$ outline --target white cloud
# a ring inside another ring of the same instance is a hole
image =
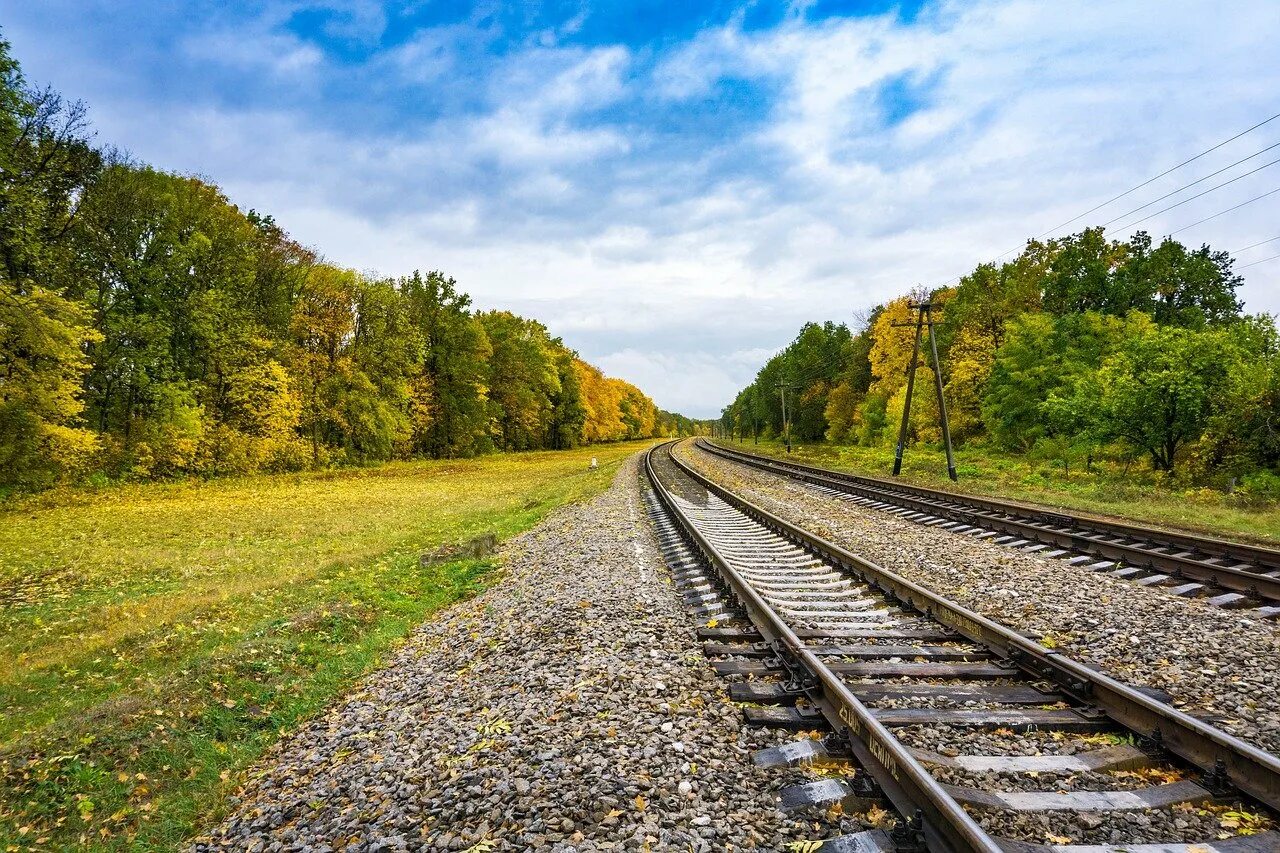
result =
[[[664,408],[714,415],[805,319],[850,321],[854,313],[918,284],[935,285],[1273,113],[1280,77],[1272,46],[1280,39],[1280,19],[1271,0],[1244,0],[1225,15],[1206,2],[1053,4],[1022,0],[952,3],[929,8],[912,24],[890,16],[810,22],[795,14],[771,30],[742,31],[737,23],[700,32],[649,67],[641,48],[555,46],[573,28],[517,46],[474,82],[475,108],[416,116],[394,132],[322,121],[307,104],[227,108],[207,104],[156,106],[103,91],[91,95],[101,139],[122,143],[161,167],[210,175],[241,204],[272,212],[291,232],[338,262],[397,274],[419,267],[447,269],[485,306],[509,306],[532,313],[602,366],[646,387]],[[468,27],[420,32],[404,46],[370,59],[367,72],[410,102],[474,69],[458,51],[494,35]],[[723,79],[757,86],[768,109],[759,121],[676,141],[649,119],[702,111]],[[1180,235],[1187,242],[1234,250],[1276,234],[1280,195]],[[1155,234],[1171,230],[1277,185],[1262,173],[1239,183],[1237,195],[1212,195],[1146,224]],[[1280,121],[1152,187],[1136,205],[1280,138]],[[1280,310],[1280,262],[1249,268],[1244,294],[1252,310]],[[318,74],[317,57],[273,30],[273,74]],[[920,90],[918,109],[898,123],[886,123],[883,87],[899,79]],[[211,36],[186,48],[219,63],[249,62],[258,54]],[[364,10],[364,32],[381,32],[379,20]],[[1241,263],[1275,253],[1262,246]]]
[[[696,412],[703,416],[717,415],[721,406],[731,401],[741,387],[740,374],[744,366],[754,370],[751,365],[759,363],[741,357],[701,351],[672,353],[633,349],[625,349],[597,359],[596,364],[608,374],[625,377],[651,394],[658,394],[670,403],[659,405],[670,410],[671,405],[681,412]],[[762,356],[758,350],[751,353],[753,359]]]
[[[244,70],[264,69],[280,77],[294,77],[315,71],[324,59],[323,53],[315,46],[290,35],[271,32],[255,32],[243,29],[203,33],[185,39],[181,45],[190,59],[232,66]]]

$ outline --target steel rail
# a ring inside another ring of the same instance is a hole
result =
[[[1173,707],[1045,647],[997,623],[775,515],[700,474],[671,454],[674,465],[704,488],[754,520],[823,559],[856,574],[889,597],[944,624],[974,642],[991,649],[1034,678],[1048,680],[1079,701],[1095,706],[1118,724],[1142,736],[1206,772],[1225,775],[1236,788],[1273,809],[1280,808],[1280,759]]]
[[[696,446],[722,458],[836,490],[883,501],[938,516],[1123,563],[1130,566],[1143,567],[1271,601],[1280,601],[1280,550],[1167,530],[1120,523],[1087,515],[1071,515],[1016,502],[958,494],[837,471],[728,448],[700,439]],[[1204,561],[1211,558],[1231,559],[1257,568],[1247,570],[1232,566],[1217,566]],[[1182,554],[1165,554],[1157,548],[1181,548]],[[1136,540],[1132,542],[1110,541],[1109,537]]]
[[[680,509],[653,469],[652,454],[664,448],[669,450],[674,441],[650,449],[645,456],[645,472],[662,504],[709,563],[714,566],[731,589],[766,642],[811,676],[812,682],[807,692],[837,734],[843,732],[860,766],[880,769],[873,773],[889,801],[905,816],[917,816],[929,850],[950,853],[1002,853],[1003,849],[945,790],[836,675],[807,646]],[[672,462],[690,474],[672,454]]]

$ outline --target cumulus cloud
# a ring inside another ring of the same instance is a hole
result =
[[[1280,68],[1271,58],[1280,28],[1271,0],[1244,0],[1225,16],[1203,2],[1058,4],[1013,0],[929,3],[909,21],[893,14],[817,18],[801,4],[769,28],[747,28],[741,12],[683,36],[628,44],[574,42],[590,26],[592,13],[518,32],[482,10],[456,21],[409,27],[401,11],[360,0],[345,4],[322,29],[327,38],[364,45],[356,58],[290,28],[298,7],[287,3],[246,21],[236,45],[217,27],[197,27],[179,40],[189,74],[160,88],[123,74],[108,42],[69,52],[77,17],[20,18],[7,32],[30,73],[92,103],[100,138],[124,145],[160,167],[208,175],[242,205],[267,211],[334,261],[396,275],[418,267],[448,270],[484,306],[510,307],[537,316],[592,361],[649,389],[663,408],[713,415],[806,320],[843,320],[918,283],[934,287],[1274,112]],[[1274,236],[1280,195],[1178,235],[1231,250]],[[1266,171],[1143,225],[1163,234],[1280,184]],[[1280,138],[1279,122],[1152,186],[1137,205]],[[1243,293],[1251,310],[1280,310],[1280,263],[1249,268]],[[207,79],[212,69],[255,64],[269,72],[241,99]],[[1241,257],[1241,264],[1275,253],[1264,246]]]

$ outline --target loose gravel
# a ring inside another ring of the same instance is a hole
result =
[[[246,787],[233,799],[231,816],[193,844],[191,850],[666,850],[777,849],[791,841],[824,838],[865,828],[853,818],[828,812],[788,817],[775,808],[776,791],[787,783],[814,779],[801,770],[761,770],[751,765],[749,753],[794,737],[747,726],[704,657],[660,558],[641,500],[636,460],[630,460],[607,491],[589,502],[564,508],[503,548],[503,576],[491,589],[415,630],[383,668],[364,679],[345,700],[278,744],[252,773]]]
[[[782,517],[796,523],[950,599],[1057,648],[1126,682],[1168,691],[1176,705],[1267,751],[1280,752],[1280,633],[1274,623],[1127,582],[1058,561],[906,521],[890,513],[873,510],[821,494],[812,487],[713,456],[683,444],[676,454],[697,470]]]

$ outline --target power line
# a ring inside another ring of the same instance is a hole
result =
[[[1124,226],[1119,230],[1124,231],[1161,214],[1202,197],[1210,193],[1280,162],[1279,158],[1201,192],[1137,220]]]
[[[1275,148],[1280,146],[1280,141],[1250,155],[1174,190],[1143,205],[1117,216],[1103,224],[1103,228],[1129,216],[1194,186],[1208,179],[1216,176],[1236,166]]]
[[[1280,254],[1272,256],[1255,261],[1237,268],[1237,271],[1249,268],[1250,267],[1270,261],[1280,259]]]
[[[1280,191],[1280,187],[1277,188],[1207,217],[1190,224],[1170,233],[1169,237],[1172,236],[1238,209],[1272,195]]]
[[[1098,205],[1085,212],[1071,218],[1039,235],[1034,239],[1039,239],[1096,211],[1120,199],[1185,166],[1280,117],[1280,112],[1252,126],[1182,162]]]
[[[1280,239],[1280,235],[1272,237],[1231,252],[1228,254],[1239,254],[1241,253],[1274,241]]]
[[[1189,158],[1174,166],[1132,187],[1100,204],[1053,227],[1032,238],[1038,240],[1139,190],[1183,167],[1264,126],[1280,117],[1279,112]],[[1022,248],[1023,242],[1016,247],[1007,250],[984,263],[994,263],[1009,254]],[[966,273],[959,273],[936,287],[942,287],[960,279]]]

